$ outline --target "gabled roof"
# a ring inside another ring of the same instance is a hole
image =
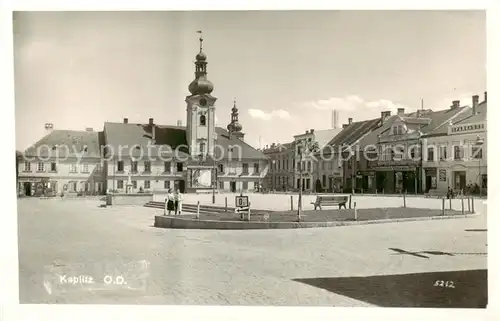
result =
[[[314,132],[314,138],[316,142],[317,142],[320,149],[324,148],[327,144],[339,134],[343,131],[342,127],[337,129],[319,130]]]
[[[457,117],[456,121],[452,123],[455,124],[466,124],[475,123],[479,122],[484,121],[487,119],[487,102],[482,102],[482,103],[478,105],[476,110],[476,114],[474,116],[472,108],[462,115],[459,115],[462,117]]]
[[[186,148],[187,144],[185,127],[179,126],[171,126],[155,125],[155,144],[151,146],[152,138],[152,127],[148,124],[116,123],[106,122],[104,126],[104,130],[106,141],[107,151],[107,155],[126,155],[139,156],[143,153],[148,153],[149,156],[164,156],[171,155],[173,151],[177,148],[180,156],[186,156],[188,152]]]
[[[53,130],[33,145],[28,148],[24,153],[25,156],[34,157],[78,157],[101,158],[101,147],[104,142],[103,132],[64,130]],[[86,153],[84,150],[86,146]]]
[[[261,151],[256,149],[240,139],[234,136],[229,137],[229,132],[225,129],[221,127],[216,127],[215,131],[217,135],[216,143],[219,147],[215,149],[215,157],[219,159],[221,158],[222,149],[223,150],[227,151],[229,147],[233,146],[237,146],[241,147],[241,159],[245,159],[264,160],[269,158]],[[236,155],[232,155],[233,159],[235,159]],[[224,156],[223,159],[228,158]]]
[[[121,155],[129,155],[138,156],[142,153],[149,153],[148,156],[168,156],[173,154],[171,152],[178,148],[178,155],[185,158],[189,153],[185,126],[173,126],[155,125],[155,144],[151,146],[152,136],[152,127],[148,124],[114,123],[106,122],[104,126],[104,131],[109,153],[117,155],[121,149]],[[229,134],[227,130],[220,127],[216,127],[215,131],[217,135],[215,154],[215,158],[227,158],[227,156],[221,157],[222,150],[227,151],[230,146],[240,146],[241,154],[242,159],[267,159],[264,153],[254,148],[235,136],[229,138]],[[136,146],[141,147],[136,150]],[[233,158],[237,156],[233,153]]]
[[[392,127],[392,125],[396,120],[400,119],[396,114],[385,119],[384,123],[380,125],[381,126],[375,128],[369,133],[361,139],[358,143],[361,148],[363,148],[369,145],[373,145],[377,144],[378,140],[378,136],[381,135]]]
[[[354,122],[349,125],[345,128],[343,128],[341,132],[332,139],[327,145],[338,147],[343,146],[349,146],[355,144],[359,140],[369,133],[374,130],[379,126],[380,122],[380,117],[375,119],[367,120],[366,121]]]
[[[453,108],[454,109],[449,108],[444,110],[426,113],[423,117],[431,119],[430,125],[424,126],[420,129],[423,134],[427,134],[443,126],[447,127],[446,126],[451,118],[452,119],[471,109],[469,106],[461,106],[463,107]],[[410,117],[416,117],[418,112],[414,112],[416,113],[409,114]]]

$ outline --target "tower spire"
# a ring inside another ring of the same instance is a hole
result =
[[[196,32],[200,34],[199,42],[200,44],[200,49],[199,53],[195,57],[196,61],[195,62],[195,79],[191,82],[189,86],[189,90],[192,95],[210,94],[213,90],[213,84],[206,78],[207,72],[206,68],[207,64],[207,57],[203,51],[202,52],[203,46],[203,37],[202,32],[203,31],[199,30]]]
[[[231,110],[231,121],[228,125],[227,127],[228,131],[233,132],[237,132],[235,133],[241,132],[242,128],[241,124],[239,124],[238,117],[238,110],[236,106],[236,98],[234,98],[233,101],[233,106]]]
[[[199,43],[200,41],[200,54],[202,51],[203,39],[203,35],[202,30],[199,30],[196,32],[200,34]]]

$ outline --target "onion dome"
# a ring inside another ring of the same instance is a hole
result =
[[[213,91],[214,87],[212,83],[205,77],[198,77],[197,79],[193,80],[190,84],[188,88],[190,93],[194,95],[209,94]]]
[[[200,52],[196,55],[195,68],[195,78],[190,84],[188,88],[189,92],[193,95],[209,94],[213,91],[214,87],[212,83],[207,79],[207,73],[206,69],[207,63],[206,61],[207,57],[205,53],[203,52],[202,47],[203,39],[201,36],[199,40],[200,42]]]
[[[231,116],[231,122],[227,126],[228,131],[233,132],[239,132],[242,130],[242,126],[238,121],[238,110],[236,106],[236,103],[235,100],[233,106],[231,110],[232,111]]]
[[[206,54],[204,52],[200,51],[196,56],[196,60],[199,61],[205,61],[207,58]]]

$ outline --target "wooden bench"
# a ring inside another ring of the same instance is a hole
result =
[[[425,195],[426,198],[436,197],[440,198],[445,197],[447,197],[447,191],[438,190],[434,189],[430,189]]]
[[[310,203],[314,205],[314,210],[315,210],[319,207],[320,210],[322,210],[322,206],[338,206],[340,210],[343,206],[345,210],[346,208],[346,204],[349,200],[350,195],[318,195],[315,201]]]

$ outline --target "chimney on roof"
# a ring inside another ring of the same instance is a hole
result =
[[[46,132],[48,133],[52,132],[53,128],[54,127],[52,123],[46,123],[44,127],[45,127]]]
[[[182,120],[177,120],[177,126],[180,126],[178,127],[182,126]]]
[[[352,124],[353,118],[348,118],[348,123],[349,125]]]
[[[307,130],[306,129],[305,134],[309,134],[309,130]]]
[[[485,91],[484,94],[484,102],[487,102],[487,91]]]
[[[156,131],[155,129],[156,127],[154,123],[154,119],[153,118],[149,118],[149,124],[151,128],[151,134],[152,138],[151,140],[151,144],[155,145],[156,143]]]
[[[128,124],[128,118],[124,118],[123,121],[124,124]]]
[[[313,134],[314,133],[314,129],[310,129],[310,133]]]
[[[452,104],[451,109],[454,109],[460,107],[460,102],[459,100],[456,100],[452,101]]]
[[[477,109],[479,102],[479,95],[473,95],[472,98],[472,109],[473,115],[476,115],[477,113]]]
[[[348,127],[348,124],[343,124],[342,128],[344,128]]]
[[[89,128],[84,129],[88,132],[93,132],[93,128],[88,127]]]
[[[404,108],[398,108],[397,111],[397,115],[404,115]]]
[[[387,118],[391,116],[391,111],[382,111],[381,114],[381,119],[382,125],[386,120]]]

